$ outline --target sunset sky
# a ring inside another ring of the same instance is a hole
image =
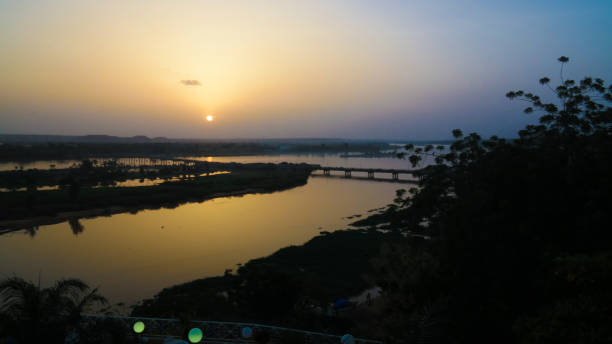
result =
[[[448,139],[452,128],[510,137],[531,118],[521,112],[522,104],[510,103],[504,96],[507,90],[521,88],[547,95],[536,80],[545,75],[557,82],[560,70],[556,57],[568,55],[567,77],[598,76],[612,82],[612,1],[490,1],[330,1],[152,1],[0,1],[0,134],[105,134],[125,136],[137,135],[195,138],[280,138],[301,137],[414,139]]]

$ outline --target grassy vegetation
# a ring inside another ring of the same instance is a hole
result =
[[[0,193],[0,220],[15,219],[43,216],[54,216],[61,212],[76,211],[112,207],[156,207],[172,205],[191,200],[202,200],[218,194],[244,191],[253,192],[266,192],[280,190],[305,184],[309,174],[309,170],[286,167],[239,171],[229,174],[194,178],[176,182],[168,182],[154,186],[83,188],[73,184],[59,190],[33,191],[35,190],[7,192]]]

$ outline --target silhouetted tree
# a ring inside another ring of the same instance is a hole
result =
[[[95,165],[94,162],[96,160],[92,161],[87,159],[86,160],[82,160],[79,169],[80,167],[81,171],[87,172],[93,170]]]
[[[69,225],[72,231],[75,236],[83,232],[84,231],[84,227],[80,222],[78,218],[72,218],[68,220]]]
[[[6,332],[0,335],[12,335],[24,343],[46,342],[53,343],[62,343],[69,328],[80,328],[80,316],[85,309],[96,304],[106,304],[106,299],[98,294],[96,289],[91,289],[83,282],[77,279],[63,279],[56,282],[53,286],[45,288],[17,277],[13,277],[0,282],[0,315],[8,324]]]
[[[579,82],[564,79],[561,70],[561,84],[553,88],[549,78],[540,78],[540,84],[552,91],[558,102],[544,102],[538,95],[520,90],[508,92],[506,97],[527,102],[526,115],[540,111],[539,124],[525,126],[517,139],[507,140],[494,136],[485,140],[475,133],[464,135],[461,130],[453,130],[454,141],[448,153],[436,155],[436,163],[421,170],[419,186],[400,198],[390,212],[393,225],[410,236],[417,234],[433,238],[428,241],[412,239],[392,255],[383,255],[378,279],[389,306],[387,319],[400,319],[400,330],[395,329],[396,338],[414,338],[410,320],[429,304],[441,305],[438,314],[444,314],[448,321],[437,323],[439,331],[448,332],[453,340],[461,343],[488,342],[507,343],[604,342],[612,338],[612,311],[612,283],[609,273],[602,272],[612,264],[612,235],[609,216],[612,212],[612,180],[609,176],[612,168],[612,85],[605,86],[603,79],[586,77]],[[407,146],[412,164],[420,164],[429,147]],[[387,265],[405,273],[392,278],[384,269]],[[562,68],[570,59],[561,57]],[[411,259],[400,258],[410,253]]]
[[[69,197],[73,202],[77,199],[80,189],[80,185],[78,181],[74,176],[70,175],[69,176],[62,178],[58,183],[61,189],[68,190]]]
[[[39,229],[39,226],[33,226],[25,229],[26,233],[31,237],[33,238],[36,234]]]
[[[36,181],[35,177],[30,174],[26,178],[26,190],[27,194],[26,199],[26,208],[28,209],[32,209],[36,201],[36,194],[37,188]]]
[[[239,308],[247,314],[255,314],[260,317],[266,319],[275,319],[279,320],[292,311],[295,304],[299,296],[299,286],[293,277],[286,273],[277,270],[273,268],[268,268],[261,266],[249,266],[238,269],[239,277],[235,279],[235,283],[240,283],[231,290],[230,298],[236,302]]]

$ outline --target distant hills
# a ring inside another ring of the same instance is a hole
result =
[[[242,143],[246,142],[266,144],[266,143],[277,144],[315,144],[348,142],[353,143],[409,143],[418,143],[447,144],[451,142],[447,140],[413,140],[353,139],[331,138],[286,138],[264,139],[242,139],[238,138],[228,139],[198,139],[157,137],[151,138],[147,136],[141,135],[126,137],[107,135],[37,135],[11,134],[0,134],[0,143],[11,144],[62,143],[202,143],[223,142]]]
[[[129,143],[167,142],[191,142],[196,140],[170,139],[163,137],[150,138],[146,136],[121,137],[108,135],[88,135],[80,136],[58,135],[4,135],[0,134],[0,142],[5,143],[45,143],[49,142],[60,143]]]

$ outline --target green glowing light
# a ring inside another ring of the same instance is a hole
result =
[[[134,323],[133,328],[134,332],[138,334],[143,332],[145,328],[145,324],[141,321],[136,321],[138,322]]]
[[[202,340],[203,336],[203,333],[201,329],[197,328],[193,328],[189,331],[188,336],[188,338],[191,343],[198,343]]]

